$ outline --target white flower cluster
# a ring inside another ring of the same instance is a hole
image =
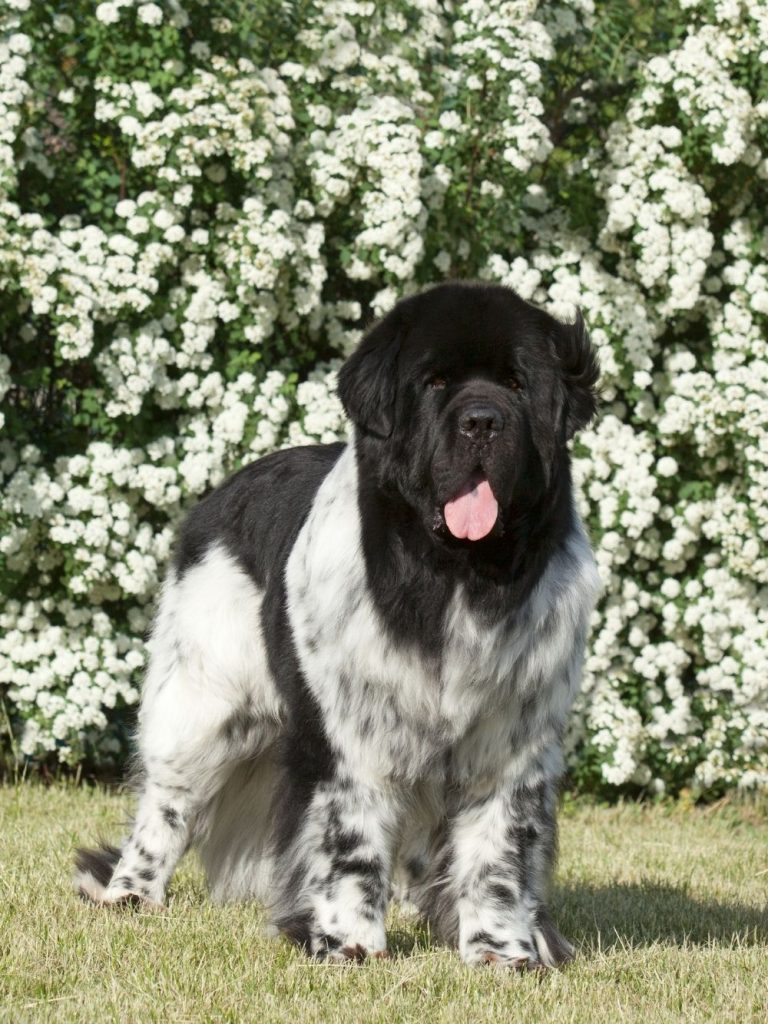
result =
[[[665,87],[669,87],[685,119],[708,136],[713,160],[726,166],[743,160],[754,166],[759,160],[759,148],[752,143],[755,128],[756,114],[749,92],[730,78],[729,67],[739,57],[737,44],[714,25],[707,25],[698,32],[687,36],[679,48],[667,55],[653,58],[647,65],[647,84],[629,115],[640,120],[648,107],[651,118]]]
[[[124,13],[134,10],[139,23],[147,26],[154,27],[161,25],[167,16],[172,23],[182,26],[188,24],[188,17],[177,0],[171,0],[164,5],[171,10],[164,12],[162,7],[150,0],[106,0],[97,4],[95,11],[95,17],[102,24],[106,26],[118,25]]]
[[[423,234],[427,216],[421,193],[423,163],[420,148],[420,131],[412,122],[413,110],[393,97],[364,98],[352,113],[340,117],[328,133],[318,129],[313,133],[314,151],[310,160],[318,214],[328,218],[339,205],[345,205],[355,184],[362,189],[360,231],[350,241],[350,259],[346,272],[352,280],[368,280],[382,269],[398,281],[407,281],[412,278],[423,254]]]
[[[25,727],[19,741],[19,752],[23,757],[53,751],[61,761],[82,757],[84,750],[99,751],[102,758],[121,753],[120,739],[111,727],[108,712],[121,702],[132,706],[140,695],[135,682],[144,662],[144,647],[139,632],[116,633],[110,617],[98,609],[91,612],[66,600],[58,604],[49,598],[41,601],[9,601],[0,614],[0,628],[3,632],[0,648],[0,669],[11,701],[26,718]],[[130,626],[141,628],[139,622],[131,621]]]
[[[566,320],[571,317],[575,308],[580,307],[589,326],[591,339],[599,351],[601,366],[601,393],[604,400],[613,401],[620,392],[648,388],[662,325],[654,310],[646,303],[642,292],[636,284],[612,273],[603,266],[599,253],[583,237],[559,229],[549,216],[536,215],[535,220],[539,246],[532,254],[508,260],[498,252],[490,256],[480,273],[480,277],[498,281],[513,288],[525,298],[544,306],[554,315]],[[647,405],[644,394],[637,397],[633,411],[642,419]]]
[[[205,22],[204,6],[134,0],[71,4],[52,19],[28,0],[8,0],[0,17],[0,317],[0,689],[18,756],[98,763],[121,756],[143,669],[143,642],[179,518],[191,502],[252,458],[287,445],[343,440],[348,430],[334,387],[337,368],[372,318],[424,284],[457,274],[500,281],[564,319],[581,306],[604,370],[602,418],[574,442],[574,474],[606,590],[594,618],[583,687],[569,740],[574,778],[587,788],[720,792],[729,786],[768,787],[768,222],[761,198],[768,173],[768,7],[764,0],[681,0],[674,44],[627,57],[630,73],[609,82],[591,41],[610,39],[612,7],[587,0],[467,0],[449,5],[433,0],[339,0],[276,11],[258,60],[232,15]],[[85,177],[78,201],[70,165],[74,159]],[[139,47],[148,60],[128,73]]]
[[[491,119],[462,130],[462,119],[456,113],[451,129],[486,148],[498,147],[503,161],[523,175],[547,157],[553,145],[542,119],[544,108],[539,96],[541,81],[541,65],[554,56],[551,36],[542,22],[535,17],[538,0],[492,0],[488,2],[466,1],[457,5],[458,20],[453,25],[455,41],[451,49],[449,68],[446,73],[446,83],[451,92],[458,93],[461,83],[481,97],[482,108],[491,114]]]
[[[297,389],[296,400],[300,417],[289,424],[288,442],[289,446],[303,444],[328,443],[339,440],[346,440],[349,433],[349,425],[340,402],[336,394],[336,375],[341,361],[335,360],[330,363],[319,365]]]
[[[13,147],[22,121],[21,108],[30,91],[25,76],[30,48],[30,38],[14,29],[18,23],[11,10],[0,22],[0,30],[3,34],[0,38],[0,203],[4,200],[15,184],[16,179]],[[16,10],[24,10],[24,0],[17,0]]]
[[[656,300],[661,317],[696,306],[714,242],[708,223],[710,202],[703,188],[688,171],[682,158],[674,151],[682,145],[683,137],[679,128],[655,125],[645,128],[631,123],[613,125],[606,147],[609,160],[599,174],[599,188],[604,199],[607,217],[598,241],[604,251],[619,254],[622,277],[639,282]]]

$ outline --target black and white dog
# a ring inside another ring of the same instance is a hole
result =
[[[76,881],[79,892],[98,903],[161,902],[177,861],[191,842],[198,846],[215,899],[261,899],[271,908],[273,926],[319,957],[336,960],[386,954],[385,913],[396,884],[467,961],[524,967],[560,964],[572,951],[551,922],[546,903],[556,844],[555,808],[564,725],[577,688],[587,627],[599,584],[595,564],[573,503],[567,440],[594,415],[597,366],[583,323],[562,324],[503,287],[449,283],[402,301],[370,331],[340,371],[338,391],[355,429],[353,443],[297,448],[270,455],[241,470],[196,507],[184,525],[157,614],[140,714],[141,794],[133,831],[122,847],[79,852]]]

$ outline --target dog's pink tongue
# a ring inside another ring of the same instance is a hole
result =
[[[444,513],[447,526],[453,536],[460,539],[478,540],[488,535],[494,527],[498,514],[498,504],[487,479],[483,477],[473,477],[465,485],[456,497],[445,505]]]

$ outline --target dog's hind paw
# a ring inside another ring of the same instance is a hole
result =
[[[75,890],[84,899],[97,904],[105,902],[106,893],[121,855],[120,849],[103,843],[98,849],[78,849],[76,855],[74,881]]]
[[[121,851],[113,846],[103,845],[97,849],[81,849],[77,850],[74,884],[75,890],[83,900],[99,906],[140,906],[146,909],[163,909],[163,904],[151,891],[149,885],[126,876],[115,877],[115,870],[120,861]]]

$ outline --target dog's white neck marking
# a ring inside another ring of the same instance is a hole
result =
[[[446,752],[493,715],[499,748],[509,742],[510,733],[523,718],[522,708],[534,690],[547,721],[526,723],[526,729],[560,729],[577,687],[584,639],[597,585],[596,567],[582,530],[577,528],[546,569],[524,608],[491,627],[477,619],[459,586],[447,610],[443,626],[444,643],[440,658],[429,658],[390,634],[376,609],[367,579],[362,543],[355,447],[349,444],[321,486],[286,566],[288,610],[299,658],[307,683],[321,706],[329,739],[355,763],[368,765],[373,776],[417,778],[444,769]],[[484,753],[489,762],[497,757],[495,749]],[[474,766],[475,770],[493,770],[490,764]]]

